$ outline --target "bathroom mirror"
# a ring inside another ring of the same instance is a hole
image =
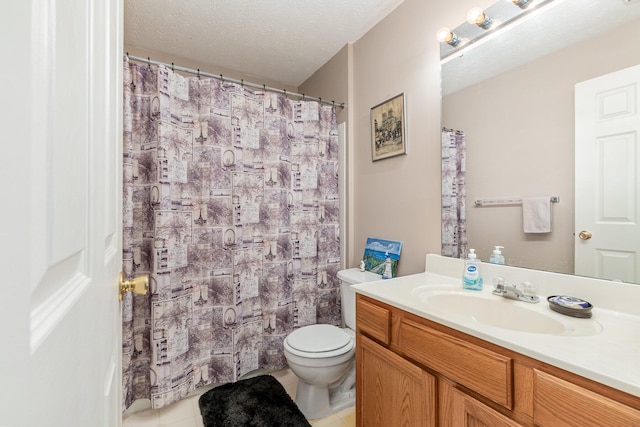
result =
[[[512,29],[455,57],[447,58],[442,65],[442,127],[464,131],[466,136],[466,216],[469,247],[475,248],[481,260],[488,261],[494,245],[505,246],[503,253],[509,265],[574,274],[574,245],[585,244],[576,235],[581,231],[574,219],[576,210],[574,186],[575,182],[574,137],[574,88],[577,83],[640,64],[640,49],[636,48],[640,37],[640,1],[634,0],[554,0],[554,5]],[[525,234],[522,230],[522,207],[518,205],[475,207],[474,200],[501,197],[532,197],[536,196],[558,196],[560,201],[552,205],[553,231],[547,234]]]

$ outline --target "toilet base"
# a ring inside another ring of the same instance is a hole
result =
[[[355,405],[355,368],[352,366],[344,377],[335,383],[328,387],[309,384],[299,379],[297,388],[295,401],[301,411],[307,419],[318,419],[323,418],[347,408]]]
[[[307,419],[314,419],[323,418],[331,414],[331,409],[329,395],[329,389],[326,387],[311,385],[299,380],[297,388],[295,401],[301,411]]]

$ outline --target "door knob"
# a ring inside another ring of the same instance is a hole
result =
[[[583,240],[587,240],[591,238],[592,237],[592,233],[590,231],[586,230],[582,230],[579,234],[579,238]]]
[[[119,275],[118,298],[122,302],[123,296],[126,292],[131,291],[137,294],[143,295],[147,293],[149,288],[149,274],[143,274],[131,279],[126,279],[121,271]]]

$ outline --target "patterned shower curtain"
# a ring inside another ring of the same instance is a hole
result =
[[[179,400],[195,389],[208,384],[234,381],[255,369],[277,370],[286,366],[282,340],[295,328],[314,323],[341,324],[339,286],[336,276],[339,267],[338,141],[335,108],[312,102],[293,101],[281,94],[249,90],[241,85],[208,78],[185,78],[166,68],[133,63],[124,58],[124,202],[123,269],[127,276],[150,273],[150,295],[126,295],[123,307],[123,369],[124,409],[140,398],[150,399],[155,409]]]
[[[466,170],[466,146],[465,135],[463,131],[456,131],[443,128],[441,141],[442,173],[442,255],[458,258],[465,258],[467,250],[466,221],[466,208],[465,204],[466,192],[465,188]]]

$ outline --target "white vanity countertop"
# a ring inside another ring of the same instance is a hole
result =
[[[483,291],[469,291],[462,289],[461,278],[428,272],[386,280],[354,285],[356,292],[370,297],[419,316],[582,376],[640,397],[640,311],[626,312],[606,308],[596,300],[585,298],[593,304],[592,319],[578,319],[560,314],[551,310],[546,299],[549,295],[566,294],[581,297],[580,293],[568,294],[566,287],[559,292],[545,293],[546,283],[539,290],[540,303],[534,304],[512,300],[491,294],[493,287],[491,279],[484,278],[485,282]],[[470,316],[463,316],[433,307],[416,294],[423,290],[430,290],[427,287],[449,289],[458,294],[471,293],[483,298],[495,298],[502,304],[513,304],[526,310],[531,310],[568,325],[584,322],[594,325],[599,332],[575,336],[525,332],[479,323]],[[533,271],[510,267],[504,270],[507,274],[517,270]],[[536,281],[544,282],[540,271]],[[634,289],[635,304],[640,304]],[[579,283],[575,286],[592,286]],[[569,276],[575,283],[576,278]],[[558,277],[555,273],[546,273]],[[618,299],[626,295],[617,295]],[[551,276],[550,283],[555,279]]]

